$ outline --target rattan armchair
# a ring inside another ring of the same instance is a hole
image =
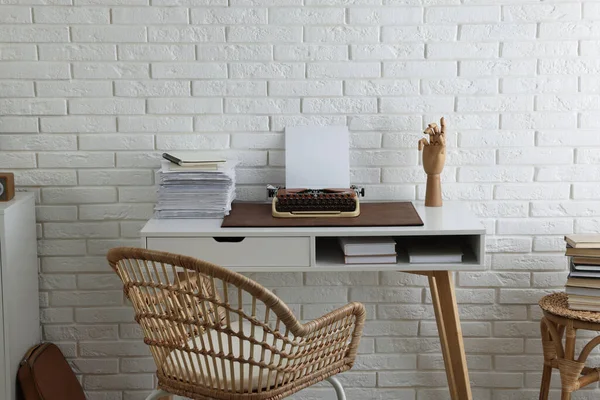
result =
[[[271,292],[252,280],[222,267],[190,257],[136,248],[116,248],[109,251],[107,258],[111,266],[123,281],[124,291],[134,307],[136,320],[142,329],[145,343],[149,346],[157,367],[158,387],[147,399],[153,399],[172,394],[200,400],[270,400],[281,399],[323,380],[328,380],[333,384],[339,399],[345,399],[343,389],[334,375],[350,369],[354,363],[365,319],[365,309],[361,303],[352,303],[305,324],[300,323],[286,305]]]

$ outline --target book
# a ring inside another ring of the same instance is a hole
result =
[[[598,279],[600,278],[600,274],[598,271],[594,272],[592,271],[588,271],[572,270],[569,275],[570,277],[577,278],[585,278]]]
[[[600,266],[590,265],[575,265],[572,267],[572,271],[578,272],[595,272],[600,278]]]
[[[574,258],[570,257],[569,263],[570,271],[573,272],[573,271],[578,272],[582,272],[595,273],[600,279],[600,265],[595,265],[579,264],[575,263]]]
[[[407,248],[410,263],[458,263],[462,262],[463,252],[460,246],[456,245],[446,245],[442,244],[432,247],[424,245],[414,244]]]
[[[182,155],[171,153],[163,153],[162,157],[167,160],[174,164],[178,165],[182,167],[194,167],[213,168],[217,168],[219,164],[222,164],[226,162],[226,160],[217,159],[215,160],[210,160],[202,159],[202,157],[194,157],[188,156],[186,157]]]
[[[565,286],[565,291],[569,296],[573,295],[584,296],[598,296],[600,299],[600,288],[596,289],[597,288],[578,287],[570,286]]]
[[[585,248],[600,249],[600,234],[573,234],[567,235],[564,238],[568,245],[574,248]]]
[[[348,264],[394,264],[398,261],[396,260],[397,254],[390,254],[386,255],[377,255],[355,256],[345,256],[345,263]]]
[[[589,304],[593,304],[600,305],[600,296],[575,295],[569,295],[568,298],[569,303]]]
[[[340,237],[339,242],[345,255],[350,256],[390,255],[392,254],[396,255],[396,243],[394,239],[390,237]]]
[[[566,286],[571,287],[578,287],[589,288],[600,289],[600,279],[591,278],[593,279],[586,278],[582,278],[569,276],[567,280]]]
[[[569,308],[573,310],[584,311],[592,311],[596,312],[600,311],[600,305],[587,305],[573,304],[569,303]]]
[[[576,257],[572,257],[572,261],[574,264],[579,266],[584,265],[589,266],[591,265],[600,267],[600,256],[598,257],[586,257],[574,256]]]
[[[590,248],[579,248],[567,247],[566,250],[565,255],[570,256],[581,256],[596,257],[600,257],[600,249]]]
[[[175,171],[179,172],[200,171],[214,171],[219,169],[219,165],[217,164],[192,165],[187,165],[181,166],[177,164],[170,162],[166,160],[161,160],[161,168],[163,172],[175,172]]]
[[[185,173],[189,172],[208,173],[213,173],[217,172],[224,171],[231,169],[231,162],[227,161],[224,163],[214,164],[192,165],[186,165],[182,166],[163,159],[161,162],[161,172],[166,173],[180,172]]]
[[[600,266],[600,257],[579,257],[575,256],[577,257],[573,257],[573,263],[576,265],[596,265]]]

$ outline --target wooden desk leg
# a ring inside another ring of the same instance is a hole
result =
[[[436,319],[450,392],[452,400],[472,400],[472,396],[461,329],[452,277],[450,271],[433,271],[429,277],[429,282]]]

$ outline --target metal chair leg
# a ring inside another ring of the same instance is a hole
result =
[[[157,400],[161,398],[161,397],[170,396],[170,393],[167,392],[161,389],[156,389],[145,399],[148,400]]]
[[[346,396],[343,387],[341,383],[335,376],[331,376],[326,379],[334,388],[336,392],[338,400],[346,400]]]

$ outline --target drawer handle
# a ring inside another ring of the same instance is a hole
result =
[[[223,243],[238,243],[242,242],[245,238],[246,237],[213,237],[213,238],[216,242]]]

